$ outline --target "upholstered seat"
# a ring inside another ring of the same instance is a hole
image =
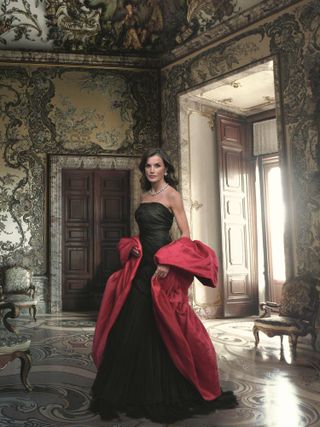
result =
[[[315,324],[319,306],[319,295],[317,289],[318,280],[310,277],[305,276],[303,277],[296,277],[286,281],[283,287],[280,305],[273,302],[262,303],[260,308],[265,311],[260,317],[254,321],[253,331],[255,338],[255,345],[257,346],[259,342],[259,330],[270,337],[278,335],[281,339],[281,349],[284,334],[291,338],[293,356],[296,357],[298,337],[311,334],[311,339],[312,347],[316,350],[316,343],[317,333]],[[271,315],[272,312],[277,312],[277,315]]]
[[[21,335],[17,335],[11,332],[1,330],[0,333],[0,355],[12,353],[16,351],[27,351],[30,347],[31,341],[27,336]]]
[[[20,309],[28,308],[30,314],[36,322],[36,312],[37,300],[35,296],[35,288],[32,282],[32,275],[30,271],[26,268],[19,266],[6,267],[2,272],[3,301],[7,302],[11,302]]]
[[[14,328],[8,323],[7,319],[8,317],[15,318],[19,316],[19,308],[12,303],[0,302],[0,309],[3,315],[2,318],[2,323],[0,327],[0,369],[3,369],[10,362],[18,358],[21,360],[20,376],[23,384],[28,391],[33,390],[28,380],[28,374],[30,370],[32,362],[30,351],[30,347],[31,341],[29,337],[24,335],[19,335],[14,332]]]

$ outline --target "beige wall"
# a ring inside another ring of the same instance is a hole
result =
[[[182,193],[185,200],[185,206],[190,224],[192,239],[201,240],[215,250],[221,265],[222,259],[220,221],[219,184],[218,180],[217,153],[214,125],[214,109],[194,101],[187,95],[180,98],[180,156],[181,160],[180,167],[180,172],[182,187]],[[191,297],[193,308],[203,317],[211,318],[221,316],[222,311],[221,298],[221,274],[219,274],[219,288],[215,289],[204,287],[195,279]]]

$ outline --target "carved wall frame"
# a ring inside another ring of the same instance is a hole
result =
[[[49,263],[49,294],[48,312],[53,313],[62,312],[62,170],[67,168],[82,169],[121,169],[130,171],[130,185],[131,189],[130,212],[131,233],[136,234],[136,226],[134,220],[134,213],[139,203],[140,197],[140,173],[138,169],[138,159],[135,157],[113,156],[68,156],[54,155],[49,158],[50,170],[50,199],[49,204],[50,208],[49,221],[50,228],[49,237],[50,246]]]

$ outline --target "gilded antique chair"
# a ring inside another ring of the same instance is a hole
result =
[[[0,309],[3,315],[1,320],[0,329],[0,371],[10,362],[18,358],[21,360],[20,376],[23,384],[27,391],[31,391],[32,388],[28,380],[28,374],[30,370],[32,362],[30,351],[30,347],[31,341],[29,337],[22,335],[17,335],[14,331],[14,329],[8,321],[8,317],[15,318],[19,316],[19,308],[12,303],[0,301]]]
[[[272,302],[261,303],[260,308],[265,311],[259,318],[254,321],[253,332],[255,339],[255,345],[258,346],[259,340],[259,330],[270,337],[278,335],[281,340],[281,353],[283,348],[283,336],[288,335],[291,341],[293,358],[297,355],[297,342],[299,337],[311,334],[311,343],[314,350],[316,349],[316,340],[317,336],[316,325],[316,321],[319,305],[319,294],[317,288],[320,280],[305,276],[295,277],[286,281],[283,286],[280,304]],[[276,315],[271,315],[272,312],[276,312]]]
[[[6,302],[14,303],[17,308],[21,309],[28,308],[30,314],[36,322],[36,312],[37,300],[35,296],[35,287],[32,283],[32,275],[30,270],[26,268],[19,266],[13,266],[4,268],[2,274],[3,300]]]

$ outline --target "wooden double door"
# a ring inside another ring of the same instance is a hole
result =
[[[90,310],[98,308],[101,297],[106,281],[110,274],[120,267],[117,246],[119,239],[130,234],[130,180],[129,171],[123,170],[84,170],[66,169],[62,171],[63,226],[62,247],[63,255],[62,278],[62,306],[64,311],[77,311]]]
[[[259,305],[258,296],[259,286],[257,280],[261,279],[261,288],[265,288],[265,297],[279,303],[281,294],[282,286],[285,280],[284,231],[284,210],[282,196],[281,172],[278,153],[253,155],[253,140],[252,123],[274,117],[272,111],[246,118],[230,117],[226,114],[217,114],[217,135],[219,158],[218,170],[219,174],[222,250],[223,292],[224,302],[224,317],[242,317],[257,314]]]

